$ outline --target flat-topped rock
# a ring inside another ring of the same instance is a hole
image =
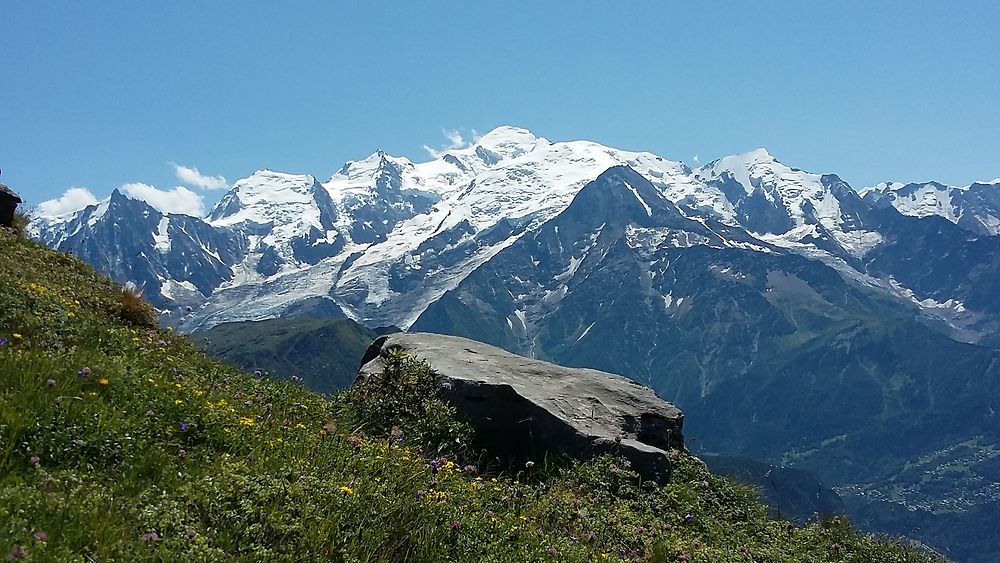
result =
[[[441,393],[475,429],[477,437],[488,452],[501,460],[516,463],[541,460],[546,455],[561,454],[581,459],[608,452],[622,454],[645,478],[666,478],[670,465],[666,451],[684,448],[682,432],[683,414],[679,409],[658,397],[653,390],[621,376],[591,369],[569,368],[516,355],[496,347],[463,338],[427,333],[398,333],[377,338],[365,354],[359,372],[360,379],[381,373],[382,365],[378,358],[382,351],[398,347],[419,359],[426,361],[439,376]]]
[[[13,219],[16,208],[22,201],[18,195],[5,185],[0,182],[0,227],[11,227],[13,223]]]

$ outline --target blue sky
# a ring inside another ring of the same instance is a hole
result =
[[[446,145],[445,130],[485,132],[501,124],[519,125],[551,140],[589,139],[620,148],[649,151],[691,164],[763,146],[786,164],[813,171],[837,173],[856,187],[884,180],[915,181],[933,179],[957,185],[1000,176],[1000,49],[996,45],[999,2],[589,2],[205,2],[31,2],[0,0],[0,179],[33,203],[57,197],[70,187],[84,187],[100,198],[122,184],[137,183],[166,190],[181,185],[210,204],[222,191],[205,189],[215,181],[188,174],[181,181],[173,164],[197,168],[203,176],[223,176],[228,183],[263,168],[327,177],[347,160],[363,158],[377,149],[422,160],[428,156],[422,147]]]

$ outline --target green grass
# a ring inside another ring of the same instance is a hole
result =
[[[855,532],[839,519],[797,527],[770,519],[750,491],[710,474],[699,461],[678,452],[669,484],[644,483],[614,456],[577,464],[539,463],[531,469],[496,474],[466,466],[468,430],[433,393],[434,380],[426,365],[404,357],[388,356],[386,374],[329,399],[293,384],[252,377],[205,357],[188,339],[153,327],[117,287],[78,260],[0,232],[0,370],[0,555],[39,561],[606,561],[626,560],[730,562],[820,561],[913,562],[930,560],[897,545]]]

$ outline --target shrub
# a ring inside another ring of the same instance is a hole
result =
[[[426,362],[416,359],[398,348],[383,351],[380,357],[383,367],[381,372],[358,382],[345,393],[344,402],[345,416],[361,430],[371,435],[401,438],[430,452],[457,454],[469,443],[472,432],[470,427],[456,419],[454,408],[437,395],[439,379]],[[391,436],[399,433],[402,428],[406,428],[406,436]]]
[[[33,208],[25,209],[18,208],[20,209],[15,210],[12,223],[12,229],[17,236],[24,239],[26,236],[27,228],[30,222],[33,212]]]
[[[139,288],[130,285],[122,288],[119,297],[119,302],[121,306],[119,317],[125,322],[133,326],[148,327],[153,327],[157,326],[157,322],[155,312],[153,308],[143,297]]]

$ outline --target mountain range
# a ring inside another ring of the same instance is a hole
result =
[[[993,469],[1000,457],[1000,432],[994,411],[1000,397],[1000,180],[953,188],[934,182],[904,185],[890,182],[856,190],[835,175],[806,172],[783,164],[761,148],[694,168],[650,153],[619,150],[588,141],[551,142],[520,128],[503,127],[421,164],[380,152],[344,165],[328,179],[263,170],[237,182],[206,218],[164,214],[117,191],[99,204],[63,216],[35,218],[30,234],[60,251],[71,251],[119,281],[135,283],[162,313],[162,321],[185,331],[205,330],[222,323],[283,317],[350,318],[362,324],[462,335],[533,357],[620,373],[651,386],[684,410],[692,449],[752,457],[811,470],[838,490],[851,509],[875,529],[908,534],[964,560],[1000,554],[1000,540],[965,537],[961,529],[936,524],[957,514],[1000,514],[1000,488]],[[920,518],[898,518],[895,508]]]

